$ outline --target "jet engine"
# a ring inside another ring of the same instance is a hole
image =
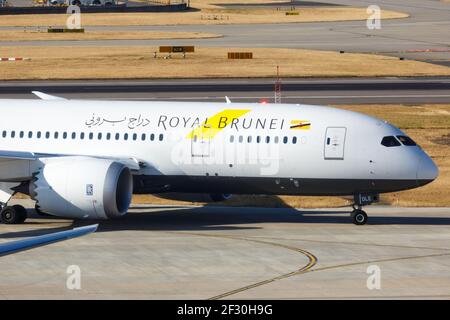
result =
[[[105,219],[119,217],[126,214],[131,202],[133,185],[131,170],[123,164],[114,160],[86,157],[60,157],[41,159],[42,165],[33,175],[29,190],[31,198],[36,201],[36,206],[39,210],[56,216],[74,218]]]

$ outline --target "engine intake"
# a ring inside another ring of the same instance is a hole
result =
[[[43,165],[38,172],[34,173],[34,177],[30,185],[30,195],[41,211],[57,216],[73,218],[81,218],[104,219],[119,217],[126,214],[131,202],[133,185],[131,170],[123,164],[112,160],[84,157],[41,158]]]

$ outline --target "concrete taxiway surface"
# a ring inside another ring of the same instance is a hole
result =
[[[370,0],[366,1],[358,0],[313,0],[308,3],[314,2],[363,7],[376,4],[382,9],[404,12],[410,15],[407,19],[382,20],[381,29],[369,30],[365,21],[272,24],[198,25],[142,26],[118,26],[85,27],[86,29],[115,30],[150,30],[200,32],[204,31],[224,35],[220,38],[180,40],[110,40],[88,41],[40,41],[10,42],[0,41],[0,46],[34,46],[38,45],[53,46],[123,46],[146,45],[150,46],[169,45],[189,45],[219,47],[262,47],[297,48],[339,51],[377,53],[398,56],[446,65],[450,65],[450,39],[447,34],[450,27],[450,3],[434,0]],[[14,29],[23,30],[23,27],[1,27],[0,29]]]
[[[57,95],[72,99],[106,99],[129,100],[159,100],[182,101],[225,101],[225,94],[234,102],[258,102],[262,99],[272,102],[274,93],[274,79],[187,79],[185,80],[157,80],[79,81],[13,81],[0,83],[0,98],[37,98],[30,92],[34,90]],[[408,104],[431,103],[450,103],[450,78],[354,78],[322,79],[282,79],[282,102],[289,103],[314,104],[370,104],[403,103]]]
[[[369,225],[357,226],[350,223],[345,209],[310,210],[136,205],[127,216],[119,220],[100,222],[99,230],[94,234],[2,257],[0,263],[3,275],[0,279],[0,299],[25,298],[46,298],[67,299],[85,298],[210,299],[278,298],[282,299],[319,298],[450,298],[450,208],[418,208],[368,207]],[[90,223],[38,217],[34,215],[25,224],[16,226],[0,225],[0,243]],[[81,273],[81,290],[66,289],[67,268],[72,265],[80,266]],[[367,283],[369,266],[377,266],[381,272],[381,289],[368,290]]]

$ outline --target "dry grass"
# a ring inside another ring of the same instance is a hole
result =
[[[235,195],[230,199],[223,202],[214,202],[214,206],[252,206],[278,208],[285,208],[289,207],[300,208],[315,208],[319,207],[324,208],[328,208],[351,205],[351,201],[347,199],[336,197],[317,197],[295,196],[282,196],[260,195]],[[158,195],[133,195],[133,203],[138,204],[170,205],[204,205],[211,202],[206,199],[210,196],[205,195],[205,201],[199,201],[196,195],[192,195],[194,200],[171,200],[159,197]]]
[[[211,38],[220,37],[221,35],[203,32],[176,32],[154,31],[94,31],[88,30],[83,33],[53,33],[32,31],[3,30],[0,34],[0,41],[46,41],[69,40],[73,41],[94,40],[147,40],[170,39],[190,39]]]
[[[0,47],[0,57],[15,56],[30,57],[32,61],[0,62],[0,80],[31,79],[100,79],[135,78],[170,78],[273,77],[276,65],[279,65],[283,77],[312,77],[399,76],[450,75],[450,68],[416,61],[401,61],[396,58],[377,55],[361,54],[341,54],[334,52],[293,49],[252,49],[196,48],[196,52],[188,55],[186,60],[175,54],[172,59],[152,59],[152,52],[157,51],[156,47],[42,47],[22,46],[18,47]],[[255,59],[247,60],[227,60],[227,51],[252,51]]]
[[[369,18],[365,8],[350,8],[346,7],[320,8],[302,8],[299,15],[294,15],[286,16],[284,11],[277,11],[273,9],[223,9],[213,6],[197,12],[163,13],[101,13],[83,14],[81,18],[82,26],[118,26],[165,25],[204,24],[243,24],[264,23],[268,24],[275,23],[314,22],[323,21],[337,21],[364,20]],[[41,15],[24,15],[2,16],[0,20],[0,26],[61,26],[66,25],[67,15],[61,14],[43,14]],[[382,10],[382,19],[403,18],[409,16],[406,14],[392,11]],[[213,18],[214,14],[218,16],[218,20]]]
[[[361,106],[340,106],[345,109],[357,111],[385,119],[404,130],[409,135],[430,155],[437,164],[440,170],[440,176],[432,183],[421,188],[395,193],[381,195],[381,203],[399,206],[450,206],[450,196],[448,192],[450,188],[450,105],[422,105],[416,106],[394,105],[363,105]],[[348,198],[332,197],[279,196],[236,196],[231,199],[218,205],[245,206],[284,207],[297,207],[308,208],[345,206],[352,203]],[[138,203],[171,204],[192,204],[192,202],[167,200],[151,195],[140,195],[134,197],[133,202]],[[196,202],[193,204],[204,204],[204,202]]]

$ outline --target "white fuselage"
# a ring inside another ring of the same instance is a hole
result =
[[[116,158],[133,158],[143,164],[141,169],[134,173],[135,192],[211,192],[334,195],[361,192],[387,192],[417,187],[437,178],[437,169],[433,162],[420,147],[403,145],[388,147],[381,144],[383,137],[406,136],[399,129],[381,120],[350,111],[318,106],[277,104],[161,102],[89,101],[1,100],[2,116],[0,120],[0,150],[26,151],[40,154],[77,155]],[[35,169],[31,166],[3,170],[0,166],[0,180],[9,181],[29,178]]]

